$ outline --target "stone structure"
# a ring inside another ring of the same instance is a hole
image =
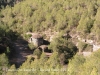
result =
[[[41,45],[39,48],[44,52],[48,50],[48,46],[46,45]]]
[[[29,40],[29,42],[34,44],[35,46],[39,46],[43,44],[43,37],[39,34],[35,33],[33,34],[32,35],[32,36]]]

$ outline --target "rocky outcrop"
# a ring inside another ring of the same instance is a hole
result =
[[[100,49],[100,45],[93,44],[93,51],[98,51],[96,50]]]
[[[79,41],[84,42],[88,44],[93,46],[92,49],[93,52],[98,50],[99,48],[100,50],[100,44],[97,44],[99,43],[95,40],[87,39],[82,38],[77,34],[75,34],[71,35],[70,33],[71,39],[72,37],[72,41],[77,47],[78,45],[78,43]],[[85,56],[91,55],[92,52],[81,52],[81,54],[83,54]]]
[[[83,56],[87,56],[91,55],[92,52],[82,52]]]

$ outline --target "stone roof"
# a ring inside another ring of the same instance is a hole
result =
[[[39,38],[43,38],[42,35],[41,35],[37,33],[33,33],[32,36],[32,38],[38,39]]]

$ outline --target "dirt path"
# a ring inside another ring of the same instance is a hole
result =
[[[14,51],[13,49],[14,52],[10,58],[10,62],[11,64],[15,64],[16,68],[20,67],[21,64],[26,60],[26,56],[29,55],[31,55],[33,52],[27,48],[27,43],[23,40],[19,39],[17,40],[13,43]]]

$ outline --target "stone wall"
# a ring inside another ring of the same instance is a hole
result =
[[[79,41],[84,42],[93,46],[92,51],[93,49],[93,52],[98,50],[99,48],[100,50],[100,44],[99,44],[94,40],[88,39],[84,39],[80,37],[81,36],[74,34],[76,35],[71,35],[73,43],[77,46],[78,46],[78,43]],[[85,56],[91,55],[92,52],[83,52],[80,54],[83,54]],[[75,41],[76,38],[77,41]]]
[[[39,46],[43,44],[43,39],[39,38],[30,38],[33,40],[31,41],[35,46]]]

